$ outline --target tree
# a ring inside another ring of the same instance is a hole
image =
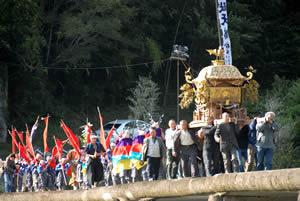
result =
[[[0,74],[0,142],[6,141],[7,132],[6,125],[10,112],[9,109],[11,102],[9,102],[10,98],[10,93],[9,88],[11,80],[20,75],[24,76],[24,71],[38,71],[43,70],[41,60],[41,50],[44,44],[44,40],[40,33],[39,12],[39,7],[37,1],[33,0],[33,1],[22,0],[18,1],[10,1],[0,0],[1,7],[0,10],[1,13],[0,18],[0,62],[1,60],[0,69],[1,67]],[[14,77],[10,76],[12,73]]]
[[[130,103],[129,108],[132,113],[132,114],[131,118],[136,119],[144,118],[142,119],[144,120],[148,120],[148,113],[152,114],[157,113],[158,113],[160,109],[159,104],[160,90],[157,83],[153,82],[150,77],[143,77],[139,76],[139,78],[134,88],[130,90],[131,94],[127,99]]]
[[[268,111],[273,111],[276,115],[275,121],[280,124],[280,132],[275,134],[275,139],[274,160],[273,165],[275,169],[299,167],[300,163],[300,145],[299,141],[300,137],[300,121],[297,119],[300,119],[300,115],[299,111],[300,105],[300,80],[292,81],[283,78],[278,76],[274,76],[272,88],[262,91],[260,97],[260,101],[256,107],[249,107],[249,112],[252,113],[254,108],[256,114],[258,111],[263,114]]]

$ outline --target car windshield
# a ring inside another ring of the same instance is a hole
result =
[[[113,124],[114,123],[109,123],[105,125],[104,125],[103,129],[104,127],[104,130],[110,130],[112,128]],[[114,128],[115,126],[115,129],[120,128],[118,127],[122,124],[115,124]]]

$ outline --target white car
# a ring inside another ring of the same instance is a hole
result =
[[[151,124],[141,120],[119,120],[115,121],[112,121],[107,123],[103,126],[104,130],[107,134],[109,133],[113,125],[114,125],[114,133],[110,140],[110,142],[115,142],[118,136],[126,130],[129,130],[131,139],[132,138],[133,140],[136,134],[137,134],[139,129],[143,130],[143,131],[147,132],[151,126]],[[99,129],[94,132],[98,135],[100,134],[100,129]]]

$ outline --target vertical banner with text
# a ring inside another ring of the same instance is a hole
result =
[[[231,44],[228,32],[228,24],[227,9],[227,5],[226,0],[218,0],[218,10],[219,24],[222,34],[223,46],[224,52],[224,56],[225,64],[228,65],[232,65],[231,48]]]

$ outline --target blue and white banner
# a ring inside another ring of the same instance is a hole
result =
[[[224,55],[225,64],[228,65],[232,65],[231,48],[231,44],[228,32],[228,24],[227,9],[227,5],[226,0],[218,0],[218,15],[219,19],[220,27],[222,34],[223,43]]]

